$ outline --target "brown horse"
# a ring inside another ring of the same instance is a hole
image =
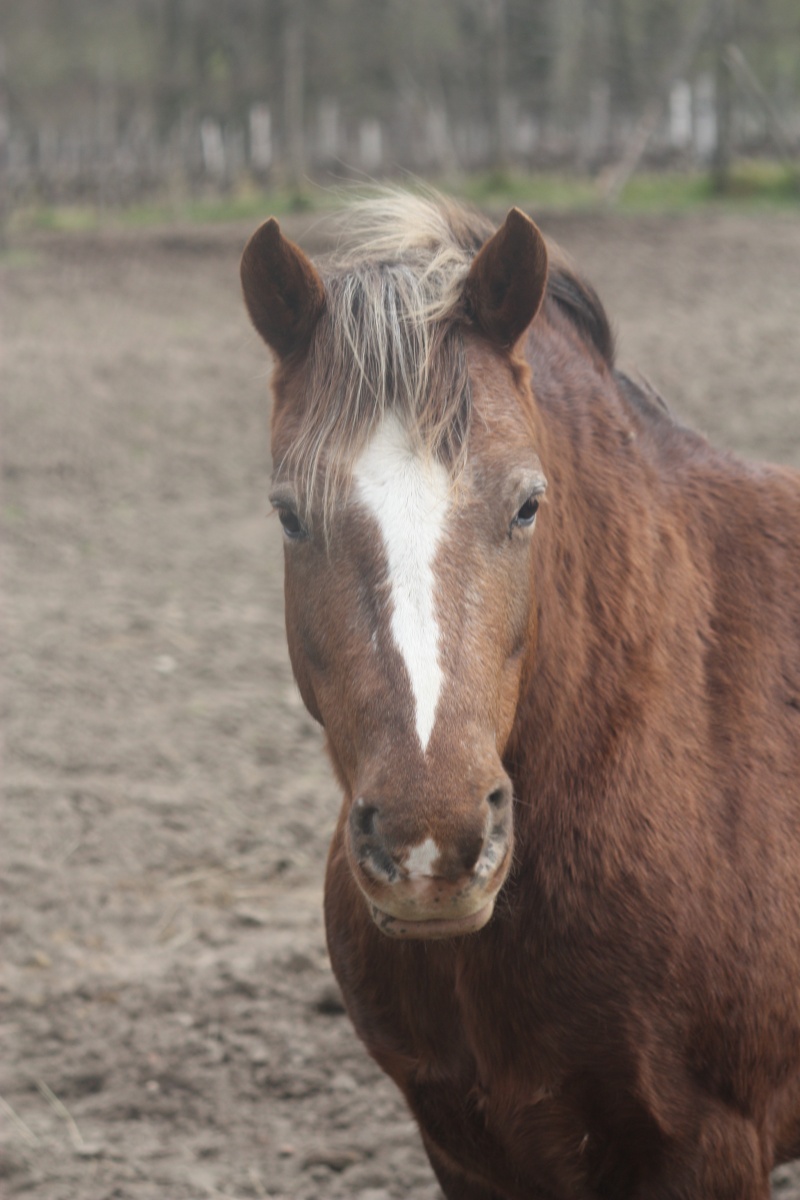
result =
[[[243,292],[255,327],[275,353],[272,498],[285,532],[287,633],[294,672],[307,709],[322,725],[345,798],[328,861],[325,910],[331,959],[357,1033],[406,1097],[447,1200],[766,1199],[772,1165],[800,1155],[800,480],[790,470],[745,464],[676,422],[658,397],[616,369],[608,321],[593,290],[548,252],[536,225],[514,208],[498,232],[453,205],[389,195],[355,207],[339,256],[318,269],[268,221],[251,238],[242,261]]]

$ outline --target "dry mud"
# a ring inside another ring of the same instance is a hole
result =
[[[181,233],[38,240],[16,248],[0,268],[3,303],[3,785],[0,1004],[0,1196],[38,1200],[132,1200],[270,1196],[296,1200],[433,1200],[439,1194],[403,1104],[357,1044],[332,985],[321,923],[321,871],[338,801],[317,730],[296,697],[283,641],[280,530],[268,515],[267,360],[241,309],[236,265],[246,229],[194,230]],[[645,373],[683,417],[733,449],[800,465],[800,217],[698,217],[675,219],[562,218],[542,221],[595,283],[618,327],[621,365]],[[776,1196],[800,1198],[800,1179],[789,1168],[775,1176]]]

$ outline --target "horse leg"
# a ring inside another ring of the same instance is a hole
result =
[[[636,1200],[770,1200],[770,1180],[771,1156],[765,1149],[754,1122],[721,1107],[704,1116],[697,1138],[688,1145],[682,1142],[662,1163],[657,1175],[651,1178],[636,1191]]]

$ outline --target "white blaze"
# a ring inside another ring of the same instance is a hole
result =
[[[447,470],[440,462],[420,458],[414,451],[408,436],[396,417],[389,415],[370,440],[354,466],[356,494],[378,522],[387,558],[392,602],[391,630],[409,677],[415,704],[416,730],[424,753],[434,725],[443,676],[439,661],[439,630],[435,613],[433,563],[449,506],[450,482]]]

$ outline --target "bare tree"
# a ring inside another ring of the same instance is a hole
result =
[[[305,0],[285,0],[284,21],[284,109],[288,154],[288,178],[290,186],[295,190],[299,189],[306,172],[306,152],[304,123],[305,103]]]

